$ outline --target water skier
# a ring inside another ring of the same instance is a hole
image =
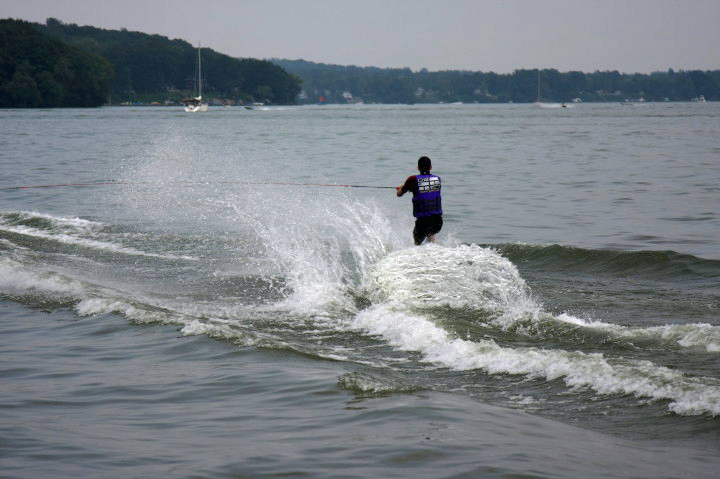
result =
[[[413,234],[415,245],[421,245],[426,238],[431,242],[435,242],[435,234],[439,232],[443,226],[441,199],[441,181],[439,177],[430,173],[432,165],[429,157],[423,156],[418,159],[418,170],[420,174],[409,176],[403,185],[396,187],[396,193],[399,198],[409,191],[413,192],[413,215],[416,219]]]

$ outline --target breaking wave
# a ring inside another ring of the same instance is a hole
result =
[[[478,370],[494,376],[522,376],[529,380],[560,381],[571,391],[585,390],[597,395],[629,395],[656,401],[667,401],[669,410],[682,415],[720,415],[720,386],[714,378],[690,375],[662,364],[603,347],[608,338],[649,341],[652,348],[665,344],[713,353],[720,352],[720,328],[707,324],[676,324],[634,327],[578,318],[568,314],[553,315],[537,300],[517,267],[529,261],[557,269],[596,270],[604,274],[620,274],[632,270],[657,277],[681,274],[694,278],[715,278],[717,264],[711,261],[666,252],[656,254],[592,251],[563,247],[502,246],[496,247],[448,243],[406,248],[377,208],[356,206],[353,199],[339,194],[330,202],[306,192],[301,200],[319,213],[304,216],[295,208],[297,197],[270,200],[257,191],[245,191],[242,196],[225,197],[223,206],[239,230],[252,234],[246,239],[252,261],[239,253],[228,257],[226,250],[208,251],[208,237],[185,237],[185,242],[204,242],[178,248],[201,253],[188,255],[158,248],[159,241],[142,241],[132,233],[95,221],[24,212],[0,213],[0,296],[35,307],[72,309],[80,316],[120,314],[132,322],[177,324],[185,335],[201,334],[244,345],[288,349],[323,358],[392,369],[399,358],[404,364],[418,357],[424,367],[461,371]],[[340,384],[348,389],[375,394],[423,389],[431,386],[368,372],[341,376]],[[84,275],[82,266],[90,261],[99,263],[98,271],[109,271],[121,264],[135,274],[152,275],[150,289],[112,276]],[[581,350],[572,346],[580,333],[587,343]],[[383,344],[406,357],[398,358],[379,347]],[[139,257],[154,262],[152,267],[136,262]],[[220,239],[213,247],[225,248]]]

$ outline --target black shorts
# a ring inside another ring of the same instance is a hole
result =
[[[442,214],[416,218],[415,227],[413,231],[413,236],[416,244],[422,243],[428,236],[436,234],[442,229],[443,223]]]

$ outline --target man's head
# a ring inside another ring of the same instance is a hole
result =
[[[429,174],[431,169],[432,169],[432,166],[430,158],[426,156],[423,156],[419,158],[418,163],[418,170],[419,170],[421,174]]]

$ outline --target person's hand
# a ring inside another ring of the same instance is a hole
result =
[[[401,196],[403,195],[402,187],[401,186],[397,186],[399,187],[396,187],[396,196],[400,197]]]

